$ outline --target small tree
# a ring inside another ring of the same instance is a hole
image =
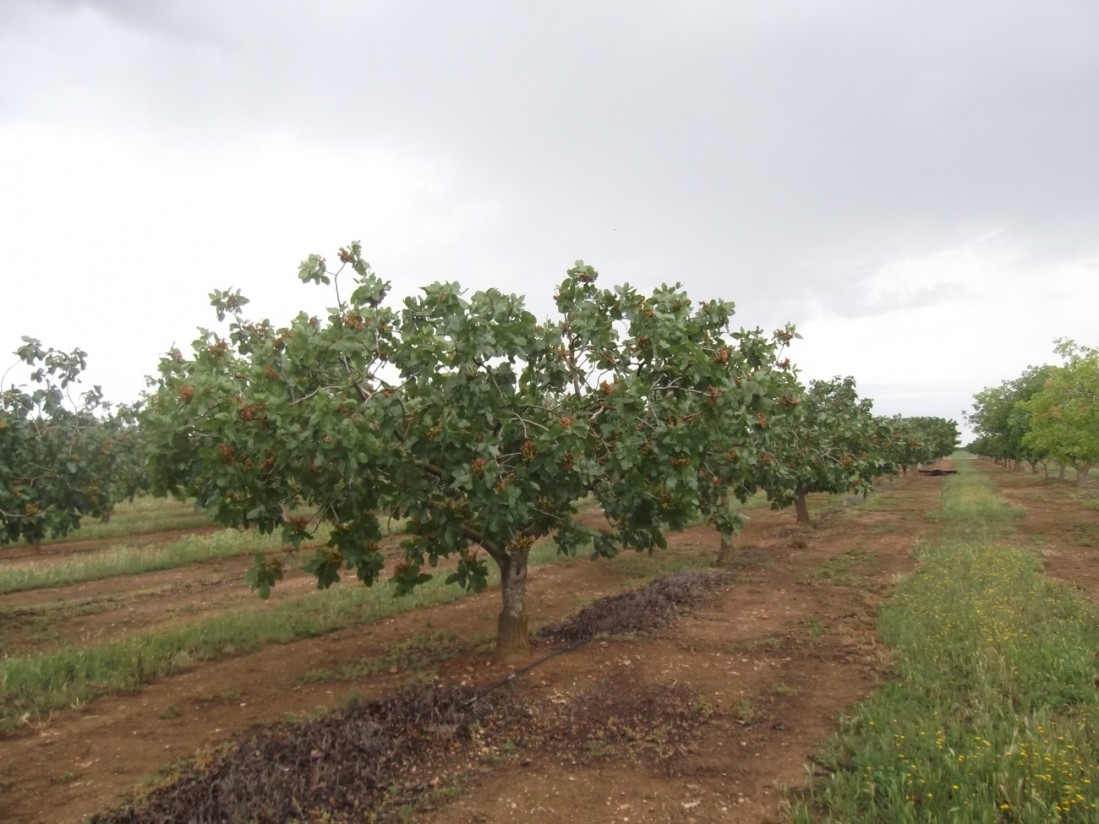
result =
[[[595,556],[612,556],[622,547],[648,551],[665,545],[665,534],[703,513],[727,536],[739,525],[724,509],[725,497],[751,477],[751,461],[740,461],[734,447],[747,445],[773,404],[773,385],[785,379],[777,357],[792,328],[766,338],[760,331],[732,330],[733,305],[719,300],[694,305],[677,285],[643,295],[628,286],[599,290],[594,269],[578,261],[557,290],[558,320],[541,323],[525,309],[521,298],[489,289],[466,297],[456,283],[434,283],[396,309],[387,306],[388,285],[371,273],[357,242],[340,251],[341,268],[332,273],[316,254],[301,264],[302,281],[335,285],[336,303],[325,322],[302,314],[285,327],[243,319],[240,292],[212,293],[219,320],[231,315],[227,339],[204,329],[189,359],[176,350],[161,361],[159,383],[142,418],[153,456],[153,488],[193,498],[224,525],[279,529],[295,547],[326,521],[332,536],[306,566],[324,588],[349,569],[368,586],[384,571],[379,517],[407,518],[402,558],[390,575],[398,595],[430,579],[427,570],[449,556],[457,560],[446,580],[476,591],[487,585],[489,558],[501,573],[502,608],[498,620],[497,655],[502,658],[529,652],[525,587],[529,551],[536,540],[550,536],[563,554],[590,545]],[[283,575],[280,561],[258,558],[250,579],[262,596]],[[575,522],[576,503],[591,495],[608,519],[604,528],[592,529]],[[356,281],[348,299],[341,298],[338,277],[349,266]],[[313,518],[289,518],[288,511],[315,510]]]
[[[98,386],[73,399],[69,393],[86,367],[86,353],[78,349],[68,352],[43,348],[39,341],[25,337],[16,354],[30,369],[31,389],[15,386],[0,390],[0,545],[22,538],[35,547],[46,537],[61,537],[79,527],[82,517],[102,515],[112,504],[110,478],[112,468],[103,447],[104,424],[97,414],[105,409]]]
[[[1018,406],[1030,415],[1030,428],[1021,441],[1028,448],[1050,456],[1061,463],[1073,466],[1077,472],[1077,485],[1086,485],[1090,470],[1099,460],[1099,350],[1080,346],[1071,341],[1059,340],[1056,350],[1066,361],[1062,366],[1050,369],[1041,390]]]
[[[872,402],[858,397],[854,379],[837,377],[830,381],[812,381],[790,413],[778,437],[769,444],[769,453],[764,456],[760,482],[776,510],[794,504],[798,524],[810,522],[806,495],[817,492],[839,494],[845,492],[867,492],[876,476],[894,471],[881,450],[883,434],[872,414]]]
[[[918,445],[913,452],[917,464],[927,464],[949,455],[956,449],[959,442],[958,426],[955,421],[939,417],[923,416],[901,418],[902,425]]]

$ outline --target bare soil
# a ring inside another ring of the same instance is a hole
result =
[[[926,516],[936,505],[943,479],[911,474],[862,507],[821,513],[809,527],[794,527],[792,513],[755,510],[724,583],[697,608],[660,631],[607,637],[564,652],[567,642],[538,641],[531,660],[506,667],[488,658],[500,596],[490,592],[313,639],[201,666],[125,696],[108,697],[46,719],[29,719],[26,728],[0,742],[0,820],[63,824],[103,809],[153,775],[177,772],[180,758],[210,762],[213,752],[255,725],[314,715],[348,704],[348,697],[375,700],[415,682],[478,690],[515,676],[502,688],[519,712],[498,712],[463,757],[425,780],[414,820],[429,822],[638,822],[781,821],[783,789],[802,784],[811,755],[835,728],[838,715],[869,693],[889,672],[889,658],[878,642],[874,622],[878,606],[910,566],[913,544],[934,527]],[[557,622],[596,600],[631,586],[646,569],[647,559],[630,554],[611,561],[575,561],[532,569],[529,584],[532,627]],[[119,598],[147,624],[186,604],[203,614],[221,585],[237,574],[232,562],[136,577],[129,591],[66,593],[77,599]],[[675,536],[668,551],[688,557],[716,554],[717,535],[699,526]],[[392,667],[354,678],[317,678],[317,673],[389,656]],[[393,651],[413,649],[426,630],[446,633],[447,646],[403,659]],[[544,728],[572,731],[538,735],[531,718],[551,718],[567,709],[567,724]],[[63,639],[81,638],[78,621],[59,630]]]

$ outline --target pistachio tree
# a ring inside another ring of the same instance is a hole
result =
[[[526,309],[522,297],[490,289],[467,295],[456,283],[433,283],[394,306],[389,285],[373,274],[356,242],[341,250],[335,271],[317,254],[301,263],[300,279],[332,287],[336,301],[324,319],[300,314],[284,326],[244,318],[246,299],[237,291],[215,291],[210,298],[227,330],[203,330],[187,355],[174,350],[164,358],[141,421],[150,447],[153,489],[195,499],[224,525],[281,531],[294,547],[328,524],[330,538],[306,563],[322,588],[349,572],[370,586],[387,570],[380,519],[404,519],[406,534],[387,576],[398,595],[426,582],[445,558],[447,581],[474,591],[485,588],[492,564],[499,571],[503,604],[498,619],[497,656],[504,658],[529,652],[525,587],[530,549],[541,538],[554,541],[559,552],[609,557],[623,548],[651,551],[666,545],[666,534],[703,515],[727,536],[740,527],[724,501],[749,485],[755,463],[748,446],[766,420],[790,367],[779,352],[795,332],[733,329],[733,304],[718,299],[694,304],[679,286],[663,286],[646,295],[628,286],[602,289],[593,268],[578,261],[555,291],[556,317],[542,322]],[[249,579],[262,596],[283,575],[282,559],[258,556]],[[602,510],[606,524],[589,527],[576,521],[577,503],[592,498]],[[341,291],[340,274],[354,278],[351,287]]]
[[[105,431],[101,415],[106,409],[98,386],[78,394],[79,379],[86,366],[86,353],[79,349],[67,352],[45,347],[36,339],[23,337],[23,344],[16,352],[23,367],[29,370],[29,385],[0,386],[0,544],[23,539],[35,547],[46,538],[64,536],[78,527],[85,516],[101,516],[113,504],[111,446],[104,441]]]
[[[761,458],[763,468],[759,482],[775,509],[794,505],[798,523],[808,523],[810,519],[807,502],[807,494],[820,492],[833,493],[868,491],[874,478],[895,471],[886,456],[885,441],[891,433],[873,417],[871,401],[859,397],[853,377],[837,377],[829,381],[815,380],[799,395],[789,401],[781,431],[769,443]]]
[[[956,421],[936,416],[909,416],[896,418],[904,443],[902,470],[906,470],[908,466],[928,464],[951,454],[957,447],[959,440],[958,426]]]

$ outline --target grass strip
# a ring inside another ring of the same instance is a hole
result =
[[[53,587],[176,568],[206,561],[277,549],[283,545],[279,534],[261,535],[255,532],[226,531],[188,536],[164,545],[137,547],[121,544],[56,562],[42,563],[41,559],[0,565],[0,594],[47,587]],[[327,536],[322,534],[320,541],[326,540]]]
[[[943,538],[918,550],[919,569],[900,585],[879,616],[880,633],[894,653],[895,677],[843,721],[841,731],[817,761],[830,775],[814,782],[791,811],[794,822],[974,822],[1093,822],[1099,820],[1099,709],[1095,652],[1099,642],[1096,610],[1067,589],[1047,581],[1035,554],[1004,541],[1020,512],[996,496],[987,478],[958,460],[959,474],[946,482],[937,518],[943,526]]]
[[[200,662],[222,659],[255,651],[267,645],[287,643],[363,623],[371,623],[394,614],[460,599],[468,593],[459,587],[445,583],[445,573],[420,586],[409,596],[393,598],[391,587],[381,584],[366,588],[352,581],[301,599],[284,601],[275,605],[257,600],[251,605],[212,617],[132,636],[119,641],[0,660],[0,731],[37,721],[53,711],[81,706],[98,696],[132,690],[161,677],[184,670]],[[653,570],[712,565],[712,552],[693,552],[686,561],[678,554],[665,551],[650,558]],[[578,563],[576,558],[559,556],[552,541],[540,541],[531,551],[529,562],[532,567],[553,562]],[[498,573],[493,569],[490,587],[498,585]]]
[[[63,536],[47,539],[43,543],[60,544],[94,540],[104,540],[134,535],[215,526],[214,522],[206,512],[196,510],[192,505],[172,499],[143,497],[130,502],[118,503],[108,523],[91,518],[83,518],[79,528]],[[25,547],[27,542],[20,540],[8,545],[12,547]]]

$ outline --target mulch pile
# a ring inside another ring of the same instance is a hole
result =
[[[248,733],[219,754],[189,768],[173,782],[113,810],[91,816],[88,824],[209,824],[231,822],[269,824],[320,819],[333,822],[406,820],[409,810],[422,809],[440,788],[485,757],[516,749],[525,760],[535,753],[575,763],[604,755],[629,755],[664,761],[681,752],[690,731],[704,720],[692,707],[690,692],[681,686],[649,685],[635,673],[622,672],[590,690],[539,705],[509,690],[433,685],[410,687],[384,699],[361,703],[317,720],[273,726]],[[644,631],[664,627],[726,580],[720,573],[686,572],[657,580],[642,588],[599,600],[567,621],[542,629],[536,636],[549,641],[578,643],[600,636]]]
[[[535,637],[558,642],[575,642],[588,640],[598,636],[641,632],[668,626],[681,613],[700,603],[706,595],[728,581],[725,575],[710,572],[690,571],[660,578],[643,587],[601,599],[585,608],[570,619],[541,629]]]

